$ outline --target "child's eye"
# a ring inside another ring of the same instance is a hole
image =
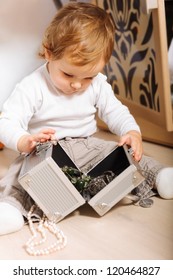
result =
[[[97,75],[95,75],[93,76],[84,78],[90,80],[94,79]]]
[[[95,77],[86,77],[85,80],[91,80]]]
[[[68,77],[73,77],[73,75],[63,72],[64,75]]]

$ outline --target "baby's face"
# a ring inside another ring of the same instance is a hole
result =
[[[60,90],[63,94],[68,95],[72,95],[76,93],[81,93],[86,90],[91,83],[94,77],[100,72],[101,72],[105,64],[103,60],[99,61],[98,62],[94,67],[90,65],[80,66],[75,66],[70,64],[68,60],[64,57],[62,59],[56,60],[48,60],[48,69],[50,76],[51,79],[55,87]]]

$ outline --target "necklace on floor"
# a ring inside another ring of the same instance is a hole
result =
[[[30,255],[36,256],[47,255],[54,252],[58,251],[62,249],[66,246],[67,240],[62,231],[57,227],[56,223],[50,220],[44,215],[43,216],[39,222],[34,224],[32,220],[32,216],[36,207],[39,207],[35,205],[33,205],[28,213],[28,222],[29,226],[32,236],[26,243],[25,246],[26,252]],[[56,239],[57,240],[46,248],[41,249],[37,249],[37,247],[41,246],[42,244],[46,242],[47,238],[46,231],[47,231],[53,235]],[[38,238],[40,234],[41,238],[39,241]]]

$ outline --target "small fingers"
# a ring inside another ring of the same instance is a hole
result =
[[[51,129],[47,128],[49,129],[44,129],[39,132],[38,134],[32,135],[32,140],[36,142],[44,142],[50,140],[55,140],[55,130]]]
[[[44,142],[50,139],[50,135],[41,133],[37,134],[32,136],[32,141],[37,142]]]
[[[141,159],[143,152],[143,150],[142,145],[137,142],[135,143],[133,143],[131,147],[133,152],[133,156],[136,161],[139,161]]]
[[[136,161],[139,161],[141,158],[143,153],[142,142],[138,135],[127,133],[129,134],[124,135],[121,137],[119,142],[118,145],[121,146],[125,144],[131,147],[132,153],[133,156]]]
[[[55,134],[56,131],[55,130],[50,128],[45,128],[47,129],[43,129],[39,132],[41,133],[53,135],[51,134]]]

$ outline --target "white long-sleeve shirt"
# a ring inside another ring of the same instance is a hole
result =
[[[106,76],[100,73],[94,78],[90,86],[82,93],[77,93],[71,96],[63,95],[52,83],[47,70],[46,63],[21,81],[15,88],[11,95],[4,104],[0,118],[0,141],[10,148],[17,151],[17,144],[20,137],[26,134],[33,134],[37,133],[44,128],[51,128],[56,130],[56,135],[57,139],[61,139],[65,137],[86,137],[91,135],[97,131],[97,126],[95,116],[96,111],[98,110],[98,115],[108,126],[111,132],[120,136],[131,130],[141,131],[140,130],[136,122],[126,106],[123,105],[115,96],[111,87],[106,80]]]

